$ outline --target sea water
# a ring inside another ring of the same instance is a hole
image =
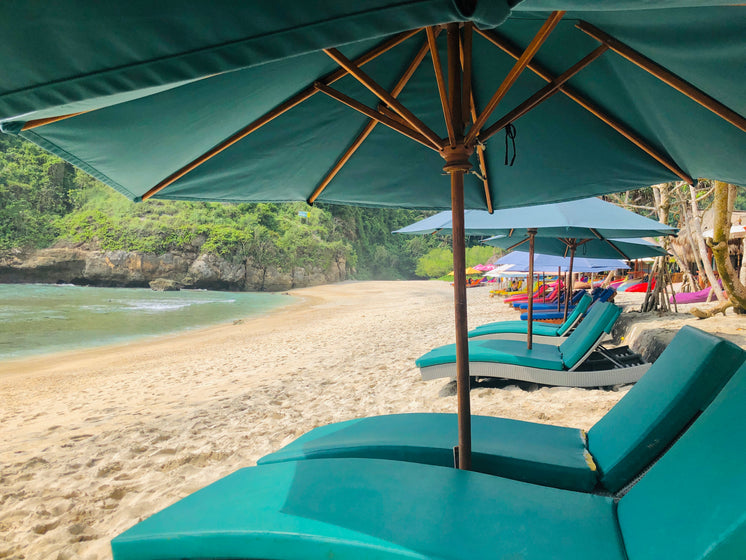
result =
[[[197,290],[184,290],[176,292],[157,292],[144,288],[97,288],[66,285],[26,284],[0,284],[0,360],[4,360],[56,352],[125,342],[152,336],[161,335],[227,322],[238,319],[265,314],[281,306],[292,303],[293,299],[282,294],[221,292]]]

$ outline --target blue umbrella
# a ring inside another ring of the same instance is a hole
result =
[[[641,238],[623,239],[609,239],[611,245],[605,240],[593,239],[577,246],[576,262],[581,256],[591,260],[604,259],[615,259],[623,253],[625,260],[630,260],[668,255],[666,251],[658,245]],[[550,255],[569,258],[570,247],[559,239],[538,236],[535,240],[535,248],[537,254]],[[527,237],[519,241],[514,238],[500,235],[483,240],[485,244],[505,250],[517,247],[528,241]]]
[[[596,272],[621,269],[628,269],[629,267],[623,260],[613,259],[576,258],[574,265],[574,269],[579,272]],[[533,263],[534,270],[544,271],[547,272],[556,270],[565,271],[569,270],[570,262],[569,258],[558,256],[539,253],[535,253]],[[498,265],[512,264],[510,271],[527,272],[530,266],[531,255],[527,252],[521,251],[512,251],[498,260],[495,264]]]
[[[511,267],[508,272],[517,272],[521,273],[541,271],[546,272],[557,270],[558,279],[562,272],[571,272],[573,264],[576,271],[591,272],[598,272],[630,268],[624,261],[617,259],[589,258],[582,257],[575,259],[574,264],[570,258],[554,254],[548,254],[536,253],[532,256],[529,252],[519,251],[512,251],[498,260],[495,264],[500,265],[510,265]],[[558,297],[557,308],[559,313],[561,301]]]

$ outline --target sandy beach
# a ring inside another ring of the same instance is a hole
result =
[[[423,382],[413,360],[433,347],[453,341],[452,288],[445,282],[350,282],[293,291],[296,303],[267,316],[145,342],[0,364],[0,559],[110,559],[109,540],[151,514],[235,470],[250,465],[313,427],[356,417],[399,412],[455,412],[456,402],[452,384],[446,380]],[[628,387],[615,391],[541,387],[535,390],[511,386],[475,388],[472,393],[472,412],[588,429],[627,392]],[[475,326],[491,320],[514,319],[517,315],[484,288],[469,289],[469,325]]]

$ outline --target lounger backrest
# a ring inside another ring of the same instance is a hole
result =
[[[601,482],[609,491],[616,492],[632,480],[670,445],[700,411],[705,409],[746,358],[746,352],[731,342],[685,325],[644,376],[588,433],[588,448],[601,472]]]
[[[592,296],[586,293],[585,293],[578,303],[573,312],[563,324],[558,328],[558,336],[562,336],[578,321],[580,316],[586,312],[592,301]]]
[[[569,369],[575,366],[588,352],[604,331],[608,334],[622,310],[613,304],[599,302],[594,305],[586,317],[567,339],[559,347],[564,365]]]
[[[680,560],[737,560],[746,556],[746,411],[746,364],[734,375],[694,424],[618,503],[618,520],[629,560],[675,559]]]

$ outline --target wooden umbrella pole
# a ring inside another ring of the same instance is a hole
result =
[[[558,266],[558,272],[556,288],[557,294],[557,312],[559,313],[561,310],[561,296],[560,298],[561,290],[561,266]]]
[[[533,280],[534,258],[534,254],[535,236],[538,230],[531,228],[527,230],[529,237],[529,266],[527,288],[527,294],[528,298],[527,303],[527,347],[530,351],[532,348],[533,302]]]
[[[574,259],[576,249],[576,245],[574,242],[571,246],[570,261],[568,274],[567,293],[564,306],[563,322],[567,320],[569,301],[572,296],[572,275],[573,271]]]
[[[453,264],[454,270],[454,295],[456,338],[458,419],[459,446],[454,450],[456,467],[465,470],[471,470],[471,421],[469,360],[467,318],[464,207],[464,174],[468,172],[472,166],[469,160],[472,151],[465,146],[463,137],[464,123],[462,118],[461,73],[459,57],[460,34],[458,24],[454,23],[447,26],[449,107],[454,134],[455,144],[444,146],[441,154],[446,162],[443,170],[451,176],[452,223]]]
[[[465,241],[464,218],[464,172],[451,172],[452,220],[452,231],[454,282],[454,295],[456,338],[457,378],[458,422],[458,431],[459,437],[457,459],[457,467],[469,471],[471,467],[471,430],[470,385],[467,319]]]

